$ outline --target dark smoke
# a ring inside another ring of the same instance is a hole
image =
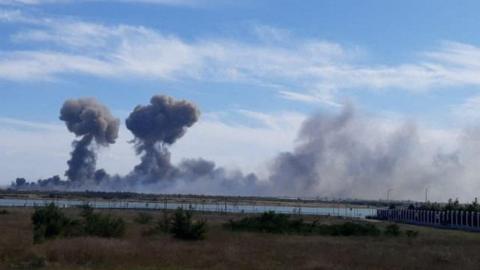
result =
[[[72,145],[74,149],[71,153],[71,159],[67,161],[68,169],[65,173],[68,179],[74,181],[78,181],[82,180],[91,179],[95,172],[96,159],[96,155],[91,145],[93,136],[87,135],[82,138],[82,139],[74,141]]]
[[[170,162],[170,154],[167,147],[184,135],[188,127],[190,127],[198,120],[199,112],[195,105],[186,101],[177,101],[170,97],[160,95],[156,95],[151,98],[149,105],[142,106],[138,105],[126,120],[126,127],[136,136],[134,141],[137,154],[141,155],[141,163],[134,168],[134,175],[140,177],[147,182],[153,182],[163,180],[174,177],[176,170]]]
[[[21,189],[121,191],[146,192],[185,192],[211,194],[242,194],[249,195],[255,192],[257,177],[253,174],[245,175],[238,171],[230,171],[218,166],[213,162],[202,159],[186,159],[176,166],[171,163],[170,154],[168,147],[185,134],[187,128],[192,126],[198,120],[199,110],[192,104],[185,101],[176,101],[170,97],[157,95],[151,98],[150,104],[136,107],[126,120],[126,126],[135,135],[134,144],[137,154],[141,156],[141,163],[127,176],[111,176],[103,169],[95,170],[96,156],[94,142],[99,145],[107,145],[114,142],[117,137],[118,127],[118,120],[114,119],[105,107],[90,99],[71,100],[66,102],[61,111],[61,119],[65,121],[69,130],[82,138],[74,142],[74,148],[67,172],[68,180],[64,181],[58,176],[39,180],[35,183],[29,183],[19,178],[11,187]]]
[[[214,162],[200,158],[184,160],[177,165],[171,163],[169,148],[198,120],[199,111],[191,102],[177,101],[165,96],[154,96],[148,105],[136,107],[126,121],[126,126],[135,135],[134,146],[142,161],[126,176],[111,176],[102,169],[95,170],[95,145],[108,145],[116,140],[118,129],[118,120],[114,119],[105,107],[90,99],[84,99],[67,101],[61,111],[61,119],[65,121],[69,130],[81,138],[75,142],[67,173],[69,182],[55,176],[31,184],[20,178],[12,187],[28,189],[116,191],[218,194],[231,195],[275,195],[356,198],[384,198],[386,190],[393,189],[392,198],[422,199],[426,187],[440,199],[466,194],[470,196],[480,188],[477,178],[478,158],[480,154],[480,129],[471,129],[461,133],[456,143],[451,143],[453,137],[439,139],[431,134],[431,130],[422,129],[409,122],[402,123],[385,121],[361,114],[352,106],[346,105],[340,113],[319,113],[307,119],[300,129],[296,146],[292,151],[282,153],[272,160],[267,177],[260,179],[254,174],[246,174],[216,166]]]
[[[73,142],[74,149],[71,153],[71,158],[68,162],[68,169],[65,174],[70,181],[82,181],[94,179],[96,168],[96,157],[94,141],[97,145],[106,146],[109,144],[113,144],[118,136],[119,120],[113,117],[107,107],[99,103],[94,98],[84,98],[86,99],[67,100],[63,105],[60,111],[60,120],[64,121],[69,131],[82,138]]]

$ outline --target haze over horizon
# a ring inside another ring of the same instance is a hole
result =
[[[111,175],[130,175],[147,162],[134,152],[154,153],[152,144],[167,142],[172,161],[181,176],[168,176],[182,181],[162,189],[168,192],[187,192],[257,194],[383,199],[387,189],[392,189],[392,199],[423,200],[426,187],[431,200],[446,201],[449,197],[471,202],[480,193],[480,176],[477,170],[480,153],[480,41],[477,1],[445,1],[431,9],[432,1],[402,1],[398,3],[368,0],[356,6],[345,0],[325,1],[264,1],[194,0],[125,1],[103,0],[74,1],[64,0],[0,0],[0,120],[0,186],[8,185],[19,176],[32,181],[57,175],[64,177],[75,137],[58,118],[65,100],[93,97],[110,111],[104,115],[110,123],[119,118],[118,137],[107,139],[105,134],[92,134],[99,144],[96,169],[104,168]],[[171,141],[162,135],[151,142],[124,123],[137,105],[148,107],[151,97],[157,94],[191,102],[199,111],[198,117],[185,124],[186,131]],[[192,164],[183,160],[200,159],[215,162],[222,171],[215,171],[195,183],[183,182]],[[223,184],[236,179],[242,179],[242,186]],[[159,176],[159,168],[149,168],[149,176]],[[260,184],[251,184],[250,173],[254,173]]]

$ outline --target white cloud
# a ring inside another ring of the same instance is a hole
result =
[[[112,65],[97,59],[89,57],[48,51],[22,51],[24,52],[5,53],[7,52],[0,53],[1,58],[0,63],[0,78],[15,80],[53,80],[56,74],[62,74],[75,73],[88,74],[100,76],[105,76],[112,75],[114,71]]]
[[[287,91],[279,91],[279,96],[285,99],[307,103],[315,103],[326,104],[332,106],[338,107],[342,105],[341,104],[337,102],[334,101],[334,97],[330,95],[319,95],[315,93],[311,94],[305,94],[297,92]]]
[[[256,42],[247,42],[212,38],[187,41],[173,35],[166,35],[153,29],[137,26],[122,25],[110,26],[68,19],[62,20],[29,16],[17,11],[0,13],[0,21],[35,24],[29,29],[25,29],[12,35],[11,40],[18,43],[26,43],[39,49],[28,51],[4,51],[0,60],[0,77],[7,80],[51,79],[62,74],[88,74],[93,76],[123,78],[130,77],[141,77],[164,80],[178,80],[182,79],[229,82],[244,82],[266,86],[275,86],[281,98],[312,103],[337,104],[335,94],[341,89],[368,89],[372,90],[401,89],[412,91],[422,91],[451,86],[480,85],[480,64],[480,48],[472,45],[445,41],[438,49],[422,53],[417,61],[395,65],[384,65],[363,63],[362,55],[357,48],[348,48],[336,43],[311,39],[296,39],[287,31],[267,26],[258,26],[254,29],[263,40]],[[48,45],[49,51],[41,50]],[[274,41],[265,43],[265,38]]]

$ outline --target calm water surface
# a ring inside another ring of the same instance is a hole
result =
[[[261,204],[238,204],[230,202],[206,203],[183,203],[164,201],[166,202],[124,201],[98,201],[92,200],[38,199],[0,199],[0,206],[5,207],[33,207],[44,206],[53,203],[62,208],[79,206],[87,204],[94,208],[113,209],[145,209],[154,210],[183,208],[195,211],[216,212],[241,213],[261,213],[267,211],[274,211],[278,213],[293,214],[314,215],[350,217],[364,218],[368,216],[376,215],[376,208],[370,208],[326,207],[284,206]]]

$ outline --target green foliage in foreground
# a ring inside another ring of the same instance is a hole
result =
[[[126,225],[123,219],[119,217],[115,217],[110,215],[106,215],[98,213],[95,213],[91,210],[84,210],[83,214],[84,220],[84,229],[85,235],[102,237],[109,238],[116,237],[120,237],[124,235],[126,229]]]
[[[37,208],[33,214],[31,218],[33,226],[33,239],[34,243],[38,243],[51,238],[71,236],[73,235],[79,225],[77,221],[74,221],[66,217],[62,211],[52,203],[46,207],[42,208]]]
[[[207,231],[207,226],[206,222],[202,220],[198,221],[193,220],[193,215],[191,211],[186,211],[180,208],[178,208],[172,215],[168,215],[167,212],[164,212],[163,218],[159,220],[155,226],[149,229],[142,234],[145,236],[149,236],[161,233],[168,233],[172,234],[175,238],[185,240],[201,240],[205,238]]]
[[[389,224],[385,229],[384,233],[388,236],[399,236],[401,234],[399,226],[396,224]]]
[[[153,220],[153,216],[151,214],[143,212],[139,212],[141,213],[138,213],[136,219],[135,217],[135,222],[139,224],[145,225],[146,224],[150,224]]]
[[[199,240],[204,239],[207,231],[206,221],[192,221],[192,211],[185,211],[179,207],[175,212],[172,218],[170,231],[174,236],[176,238],[186,240]]]
[[[419,233],[418,231],[410,230],[406,230],[405,233],[407,237],[411,238],[415,238],[417,237]]]
[[[126,226],[123,219],[107,215],[103,215],[98,213],[94,213],[92,208],[87,206],[82,208],[82,219],[72,219],[68,217],[57,207],[52,203],[48,205],[48,206],[36,209],[31,218],[33,226],[33,239],[34,243],[40,243],[47,239],[51,239],[61,237],[71,237],[84,235],[104,237],[120,237],[124,235]]]
[[[315,235],[344,236],[377,236],[381,234],[381,230],[373,224],[361,222],[347,222],[340,224],[317,224],[317,222],[308,223],[303,221],[302,219],[291,219],[289,215],[281,214],[277,214],[273,212],[266,212],[259,216],[247,217],[237,221],[230,220],[228,223],[224,224],[225,227],[234,231],[246,231],[270,233],[292,234]],[[401,235],[398,226],[394,224],[387,226],[385,233],[387,235],[396,236]],[[419,234],[413,232],[409,235],[413,235]]]

